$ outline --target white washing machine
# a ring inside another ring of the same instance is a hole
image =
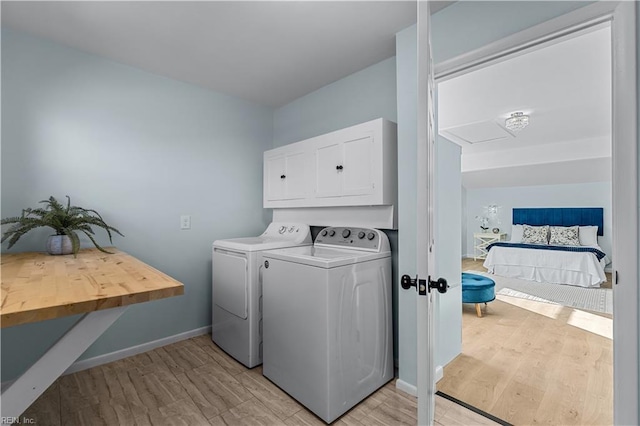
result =
[[[290,248],[264,252],[263,289],[264,352],[263,361],[263,374],[297,400],[329,424],[370,394],[393,378],[391,253],[387,236],[380,230],[348,227],[330,227],[322,230],[312,246]]]
[[[262,254],[267,250],[312,244],[310,229],[308,225],[296,223],[280,223],[272,222],[261,236],[254,237],[218,240],[213,243],[212,266],[212,340],[227,353],[251,369],[262,363]]]

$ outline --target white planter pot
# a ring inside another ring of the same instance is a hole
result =
[[[48,239],[46,245],[47,252],[52,255],[62,255],[71,254],[73,250],[71,239],[66,235],[51,235]]]

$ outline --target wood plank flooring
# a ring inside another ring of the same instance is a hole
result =
[[[264,377],[261,368],[248,369],[227,355],[212,342],[210,335],[203,335],[114,362],[59,378],[22,416],[32,420],[31,424],[52,426],[97,425],[182,425],[186,426],[215,425],[322,425],[326,424]],[[344,426],[383,425],[415,425],[417,421],[416,398],[396,389],[394,379],[333,423]],[[436,425],[494,425],[492,421],[441,397],[436,397]]]
[[[553,425],[613,425],[613,350],[612,339],[600,335],[605,333],[598,330],[594,333],[585,329],[593,329],[593,324],[612,321],[610,315],[592,313],[555,305],[502,296],[498,300],[488,303],[482,318],[478,318],[473,305],[463,304],[463,326],[462,353],[444,368],[444,378],[436,385],[439,390],[508,422],[518,425],[548,424]],[[485,271],[480,262],[465,258],[461,269]]]
[[[501,300],[489,303],[482,318],[477,318],[474,305],[463,305],[463,353],[444,368],[444,377],[438,384],[439,390],[516,425],[544,424],[557,425],[612,425],[612,340],[577,327],[575,310],[547,304],[500,296]],[[108,364],[59,378],[23,415],[38,425],[56,426],[91,425],[323,425],[322,421],[261,375],[261,367],[246,369],[213,344],[209,335],[203,335]],[[336,425],[412,425],[416,423],[416,399],[398,390],[393,380],[336,421]],[[448,400],[436,397],[435,425],[485,425],[493,422]],[[464,259],[462,270],[483,270],[481,261]],[[581,315],[594,315],[580,311]]]

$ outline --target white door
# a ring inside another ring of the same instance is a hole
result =
[[[316,197],[333,197],[340,196],[342,192],[343,148],[341,142],[336,142],[321,146],[315,151],[315,166],[316,174],[315,179]]]
[[[308,165],[306,159],[305,151],[282,154],[269,158],[265,159],[265,169],[264,176],[266,187],[266,200],[273,201],[305,198],[306,194],[307,182],[306,176]]]
[[[270,201],[283,199],[285,192],[286,185],[285,182],[286,178],[285,169],[285,158],[282,154],[278,156],[266,159],[264,176],[266,187],[266,199]]]
[[[285,190],[283,199],[296,199],[305,198],[306,194],[307,182],[306,175],[308,166],[307,164],[305,152],[301,151],[285,155],[285,172],[286,178],[284,179],[285,185]]]
[[[417,202],[417,270],[420,280],[426,280],[427,287],[429,286],[428,277],[434,277],[435,260],[434,233],[434,110],[433,97],[434,83],[430,39],[430,1],[418,1],[417,48],[418,75],[417,82],[417,161],[418,165]],[[433,425],[435,404],[434,321],[434,305],[435,291],[428,292],[423,296],[420,291],[417,300],[417,351],[418,425]]]
[[[342,195],[368,195],[373,193],[374,169],[373,162],[374,152],[374,142],[373,137],[369,136],[343,141],[343,157],[341,173],[342,175]]]
[[[212,263],[213,263],[213,303],[234,315],[242,319],[246,319],[248,315],[248,261],[246,253],[232,251],[219,248],[214,248]]]

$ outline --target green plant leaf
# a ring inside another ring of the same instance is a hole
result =
[[[2,225],[14,223],[19,222],[23,218],[21,217],[9,217],[1,220],[0,224]]]
[[[88,233],[84,231],[81,231],[85,233],[95,246],[95,247],[101,251],[109,254],[113,254],[113,253],[108,251],[99,245],[92,236]]]
[[[78,236],[77,233],[70,229],[65,228],[64,231],[64,235],[66,235],[70,238],[72,245],[72,252],[74,256],[75,257],[80,248],[80,241]]]

